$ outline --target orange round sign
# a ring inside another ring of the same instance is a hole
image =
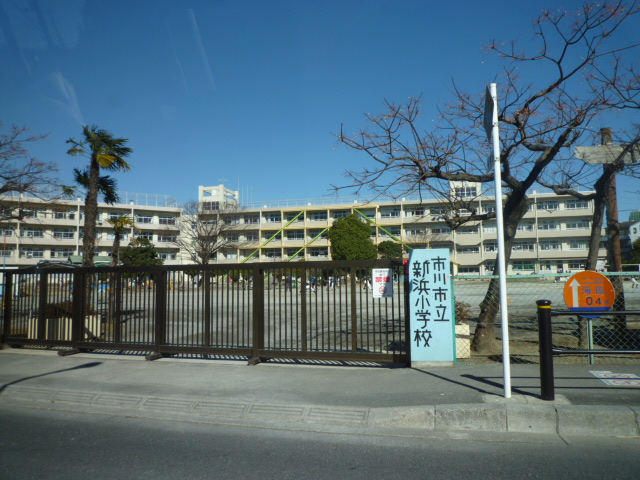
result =
[[[593,271],[585,271],[577,273],[570,277],[565,286],[564,291],[564,299],[569,309],[573,311],[583,311],[588,312],[605,311],[610,310],[613,306],[615,298],[615,291],[612,283],[607,277],[600,273]]]

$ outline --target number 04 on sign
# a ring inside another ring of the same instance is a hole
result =
[[[615,291],[613,286],[609,279],[600,273],[592,271],[584,271],[577,273],[568,279],[564,289],[564,299],[569,309],[573,311],[584,312],[591,312],[606,311],[611,309],[614,303],[615,297]]]

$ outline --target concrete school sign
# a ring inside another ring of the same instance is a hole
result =
[[[409,300],[411,343],[411,366],[430,365],[452,364],[455,359],[455,333],[450,254],[448,249],[415,249],[411,251],[408,268],[409,280]]]

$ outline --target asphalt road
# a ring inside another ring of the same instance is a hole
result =
[[[3,407],[0,411],[0,458],[3,480],[80,478],[103,479],[225,479],[229,478],[296,479],[348,478],[353,479],[450,479],[471,478],[475,480],[500,478],[521,479],[636,479],[640,465],[640,438],[587,438],[501,434],[440,433],[433,435],[399,431],[385,434],[354,429],[336,428],[334,432],[290,431],[280,427],[262,428],[128,418]]]

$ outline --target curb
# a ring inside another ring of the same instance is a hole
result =
[[[546,405],[514,403],[500,404],[457,404],[375,408],[340,407],[324,405],[294,405],[220,402],[210,398],[150,396],[10,386],[0,394],[0,405],[133,416],[146,416],[194,421],[234,419],[238,420],[291,422],[296,423],[387,428],[404,428],[414,430],[441,431],[526,433],[569,436],[640,436],[640,407],[606,406]]]

